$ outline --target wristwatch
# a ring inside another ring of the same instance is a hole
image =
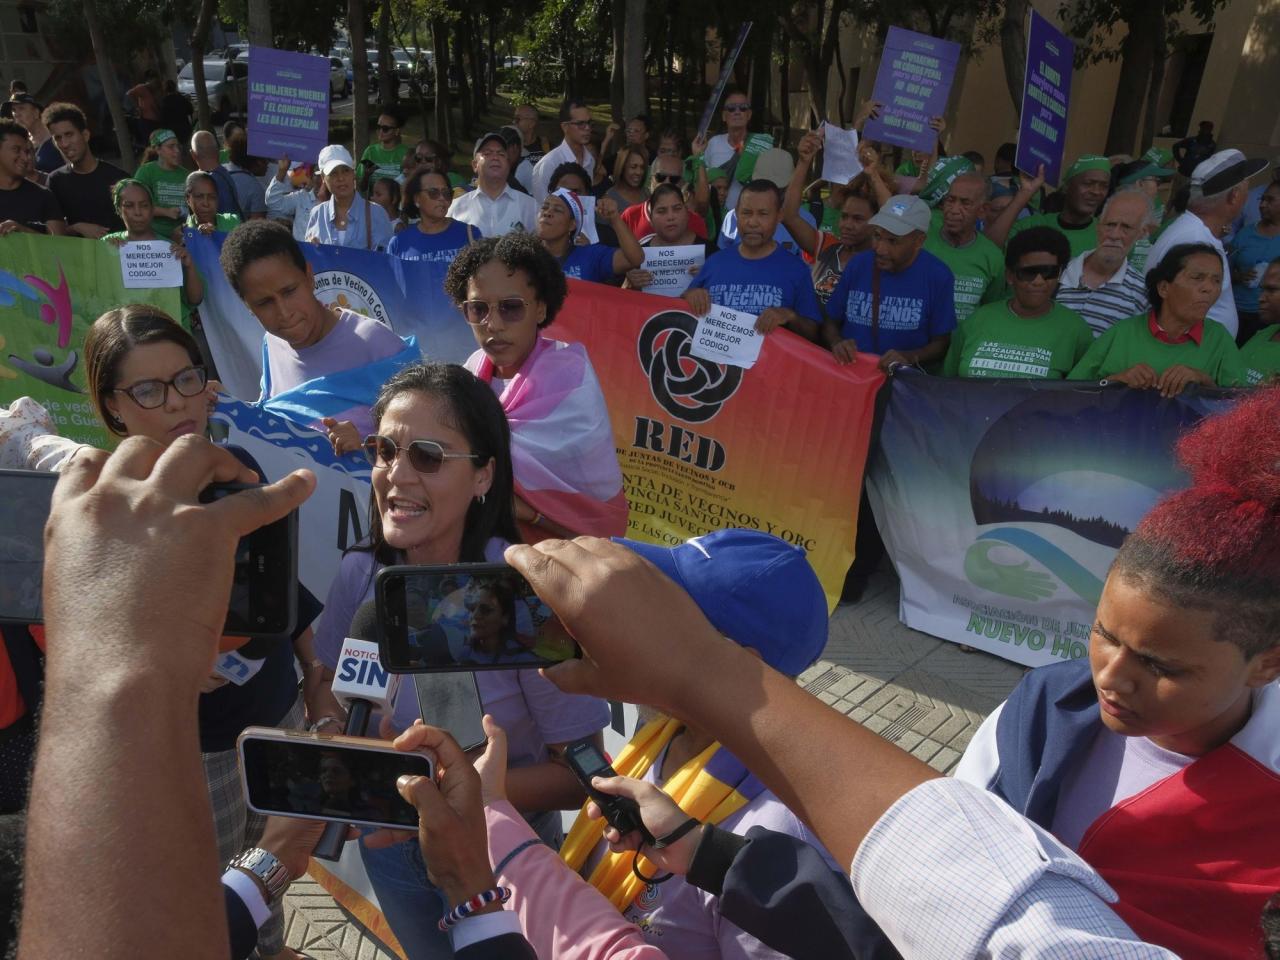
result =
[[[251,848],[236,855],[228,864],[228,869],[238,868],[249,873],[258,880],[263,890],[268,905],[274,904],[283,894],[292,881],[284,865],[275,855],[261,848]]]

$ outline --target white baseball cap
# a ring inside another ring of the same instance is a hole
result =
[[[324,147],[319,153],[318,166],[323,174],[327,175],[340,166],[345,166],[354,170],[356,166],[351,154],[344,145],[331,144]]]
[[[914,232],[928,232],[931,222],[931,212],[927,204],[917,196],[909,195],[895,195],[886,202],[869,222],[871,226],[881,227],[896,236],[901,237]]]

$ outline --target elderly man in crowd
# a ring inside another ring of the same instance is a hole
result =
[[[485,237],[500,236],[514,230],[534,231],[538,207],[531,196],[512,187],[509,182],[510,167],[506,139],[502,133],[494,131],[483,135],[474,146],[472,166],[477,178],[475,189],[467,192],[454,200],[448,211],[449,218],[476,226]]]
[[[1118,321],[1148,311],[1148,300],[1143,276],[1129,261],[1129,255],[1135,243],[1156,219],[1150,198],[1138,189],[1128,189],[1113,195],[1103,206],[1098,225],[1099,242],[1097,248],[1074,257],[1063,272],[1056,297],[1057,302],[1081,315],[1096,337]]]
[[[954,292],[956,322],[965,320],[982,304],[994,299],[1004,288],[1004,259],[1000,249],[976,228],[988,195],[988,183],[982,175],[971,169],[956,176],[939,204],[940,216],[934,216],[923,248],[944,262],[954,275]]]

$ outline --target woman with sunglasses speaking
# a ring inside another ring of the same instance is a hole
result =
[[[1191,383],[1206,386],[1232,386],[1243,382],[1244,367],[1233,337],[1224,326],[1207,314],[1219,297],[1224,279],[1223,260],[1218,248],[1200,242],[1172,246],[1145,277],[1151,312],[1121,320],[1101,334],[1067,377],[1073,380],[1103,380],[1124,384],[1135,389],[1156,389],[1165,397],[1177,396]]]
[[[603,537],[624,535],[628,513],[608,412],[600,386],[584,347],[545,338],[540,331],[553,322],[567,295],[567,283],[558,263],[537,238],[520,232],[472,243],[453,261],[445,280],[445,292],[458,304],[481,349],[472,354],[466,366],[497,393],[511,427],[515,515],[526,542],[586,534]]]
[[[452,190],[446,175],[434,167],[425,165],[418,168],[408,177],[404,190],[403,216],[417,223],[395,235],[388,245],[387,252],[404,260],[450,263],[466,245],[482,237],[478,227],[449,217],[448,211],[452,201]]]
[[[1063,379],[1094,342],[1089,327],[1080,315],[1053,301],[1061,272],[1071,259],[1069,243],[1059,231],[1044,226],[1025,230],[1011,238],[1006,249],[1006,279],[1013,293],[1009,299],[981,306],[953,331],[943,368],[944,375],[972,378],[1032,379]]]
[[[304,724],[304,709],[313,718],[333,713],[337,708],[312,652],[310,624],[322,609],[314,597],[300,587],[293,646],[281,639],[224,637],[219,649],[237,651],[249,679],[232,683],[215,671],[202,686],[198,703],[200,748],[213,813],[219,856],[222,864],[257,840],[266,819],[247,812],[236,761],[235,739],[246,726],[259,725],[297,729]],[[119,437],[145,437],[166,447],[188,434],[205,435],[217,388],[216,382],[208,380],[195,339],[166,314],[152,306],[134,304],[109,311],[94,321],[83,345],[87,391],[96,414],[111,433]],[[27,430],[22,467],[62,472],[85,445],[49,433],[51,423],[42,430]],[[272,958],[285,952],[282,904],[278,899],[271,918],[260,932],[259,955]],[[42,407],[19,399],[0,420],[0,437],[13,432],[5,421],[22,409],[44,414]],[[245,465],[261,473],[245,450],[230,448]],[[305,695],[300,698],[295,659],[302,667]]]
[[[383,565],[501,562],[506,545],[519,539],[514,518],[510,432],[501,407],[490,388],[457,364],[418,363],[402,369],[385,384],[372,411],[374,430],[363,447],[373,466],[369,538],[346,553],[329,592],[316,640],[316,651],[331,676],[351,622],[362,605],[372,599],[374,578]],[[557,847],[562,832],[559,810],[580,806],[584,794],[571,770],[554,758],[560,749],[578,739],[599,734],[610,718],[604,701],[562,693],[534,669],[477,672],[475,678],[483,708],[508,733],[508,782],[514,802],[543,840]],[[360,853],[383,912],[410,960],[454,956],[447,936],[437,926],[446,907],[440,893],[430,885],[416,838],[371,850],[362,839]],[[404,684],[394,703],[390,725],[401,731],[421,716],[413,684]]]

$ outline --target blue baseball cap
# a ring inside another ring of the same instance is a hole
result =
[[[828,609],[823,589],[803,550],[765,532],[747,529],[722,529],[669,548],[622,538],[615,539],[657,566],[688,593],[717,630],[740,645],[757,651],[768,665],[790,676],[797,676],[818,659],[826,644],[828,633]]]

